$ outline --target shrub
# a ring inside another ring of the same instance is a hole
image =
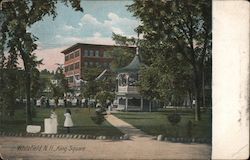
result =
[[[175,136],[178,137],[178,128],[177,124],[180,122],[181,118],[180,114],[176,113],[176,111],[173,113],[171,113],[167,116],[168,120],[172,125],[172,126],[176,126],[174,127],[175,129]]]
[[[106,115],[106,113],[105,109],[101,107],[102,108],[97,108],[94,115],[92,117],[91,115],[91,119],[93,120],[93,122],[99,125],[101,125],[104,121],[105,120],[104,115]]]
[[[175,112],[170,114],[167,116],[169,122],[173,125],[175,125],[179,123],[181,119],[181,118],[180,114],[179,114]]]
[[[194,124],[193,123],[190,119],[187,123],[187,135],[190,139],[192,136],[192,132]]]

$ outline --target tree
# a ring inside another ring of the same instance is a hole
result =
[[[58,82],[58,86],[62,89],[60,90],[64,93],[67,93],[69,89],[68,84],[67,78],[66,80],[63,70],[63,69],[62,67],[58,67],[55,73],[54,77]]]
[[[36,50],[37,46],[34,42],[38,39],[31,33],[26,30],[36,22],[41,20],[47,15],[52,15],[54,19],[57,15],[56,10],[56,4],[59,2],[56,0],[46,0],[42,1],[32,0],[21,0],[8,3],[4,3],[2,14],[3,12],[5,19],[2,25],[1,34],[2,32],[2,46],[7,46],[8,53],[14,55],[19,55],[23,61],[26,80],[26,100],[27,98],[26,109],[27,115],[26,119],[26,123],[28,124],[32,123],[31,108],[30,100],[31,94],[30,96],[31,86],[31,74],[33,66],[32,56],[32,52]],[[70,3],[73,8],[77,11],[83,11],[80,5],[80,0],[63,0],[59,1],[67,5]]]
[[[112,58],[113,59],[111,63],[111,68],[115,69],[119,68],[124,67],[129,64],[132,60],[134,56],[134,52],[133,48],[129,48],[129,46],[131,46],[135,45],[136,41],[136,39],[132,37],[133,38],[128,38],[125,36],[120,35],[118,34],[112,33],[112,38],[115,42],[117,46],[111,50],[106,51],[105,54],[107,56]]]
[[[84,97],[89,98],[94,98],[96,94],[100,91],[101,91],[101,88],[100,81],[96,81],[95,78],[102,72],[101,68],[95,67],[93,67],[85,69],[84,74],[84,80],[88,82],[85,85],[84,83],[83,89],[83,93]]]
[[[114,93],[110,92],[103,90],[105,91],[101,91],[96,94],[96,99],[98,99],[102,107],[106,107],[107,103],[107,100],[111,101],[110,102],[114,100],[115,96]]]
[[[125,36],[123,36],[119,34],[112,33],[112,39],[114,40],[117,45],[122,46],[126,46],[126,47],[130,46],[135,45],[136,41],[136,39],[134,37],[130,38],[129,38]]]
[[[132,60],[134,56],[130,49],[122,47],[116,47],[113,49],[105,52],[105,53],[107,56],[112,58],[113,59],[111,63],[111,68],[114,69],[115,69],[119,68],[124,67],[129,64]]]
[[[181,105],[186,97],[188,91],[192,89],[192,86],[190,80],[191,75],[190,70],[190,66],[180,59],[176,57],[165,57],[165,55],[160,55],[158,52],[157,57],[154,57],[154,61],[152,63],[148,63],[148,65],[140,70],[140,78],[138,84],[140,93],[146,97],[150,100],[156,99],[161,101],[165,103],[170,102],[175,105]],[[144,55],[147,52],[140,53]],[[178,64],[181,63],[181,65]]]
[[[192,72],[194,90],[196,102],[195,113],[195,119],[199,121],[201,117],[200,112],[200,108],[203,104],[202,99],[202,87],[203,75],[207,60],[211,58],[211,44],[212,46],[211,37],[211,1],[201,0],[188,0],[182,1],[178,0],[168,1],[155,1],[151,0],[147,1],[134,0],[134,3],[128,7],[129,11],[133,12],[135,16],[139,18],[142,22],[140,29],[144,36],[145,43],[142,48],[149,49],[161,49],[165,52],[159,52],[171,56],[176,56],[178,53],[184,60],[190,64]],[[151,64],[154,58],[150,58]],[[151,51],[151,55],[155,53]]]

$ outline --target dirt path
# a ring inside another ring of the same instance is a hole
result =
[[[38,160],[51,159],[55,160],[56,159],[210,159],[211,150],[211,146],[202,144],[189,144],[173,143],[153,141],[139,141],[129,140],[125,141],[93,140],[88,140],[80,139],[82,140],[72,139],[59,139],[37,138],[24,138],[4,137],[0,137],[0,151],[4,157],[13,160],[17,159],[19,160],[34,159]]]

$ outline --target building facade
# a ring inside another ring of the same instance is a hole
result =
[[[115,47],[119,47],[118,46],[110,45],[88,44],[84,43],[78,43],[66,49],[61,52],[65,55],[64,68],[64,74],[68,81],[69,87],[78,90],[80,89],[80,83],[75,83],[74,78],[78,79],[85,79],[84,74],[85,69],[93,67],[98,67],[104,70],[110,68],[110,66],[112,59],[111,57],[106,56],[105,51],[107,51],[111,50]],[[130,47],[135,54],[135,48],[133,47]]]
[[[100,67],[104,69],[109,67],[112,60],[112,58],[108,57],[105,56],[104,52],[113,48],[115,46],[107,45],[102,45],[90,44],[78,43],[66,49],[61,52],[65,55],[64,70],[65,77],[68,79],[68,83],[70,88],[79,87],[80,83],[74,83],[74,75],[76,79],[84,79],[84,69],[88,68],[89,67]]]

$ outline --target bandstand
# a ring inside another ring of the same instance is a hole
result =
[[[140,69],[143,65],[140,60],[138,52],[138,48],[137,48],[135,57],[133,59],[130,64],[122,68],[120,68],[116,70],[117,74],[117,84],[116,99],[118,103],[117,110],[132,111],[151,111],[151,103],[147,100],[139,93],[138,89],[138,85],[137,83],[139,79],[139,71]]]

